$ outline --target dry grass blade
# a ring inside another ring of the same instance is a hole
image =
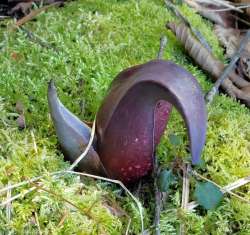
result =
[[[34,215],[35,213],[35,221],[38,228],[38,231],[39,235],[43,235],[42,234],[39,221],[37,213],[35,211]]]
[[[37,144],[36,143],[35,136],[33,131],[31,131],[31,135],[33,143],[34,150],[36,154],[38,153]]]
[[[242,178],[224,187],[223,188],[223,189],[225,192],[233,190],[242,186],[246,184],[250,183],[250,176],[248,176],[243,178]]]
[[[190,190],[189,191],[190,183],[189,176],[188,172],[190,171],[190,166],[189,164],[185,164],[182,169],[183,169],[183,179],[182,196],[182,200],[181,207],[184,211],[188,209],[189,194]],[[181,224],[180,227],[180,235],[184,235],[185,233],[185,228],[184,224]]]
[[[10,222],[11,218],[11,206],[12,208],[10,198],[11,198],[11,190],[10,188],[7,192],[7,198],[6,196],[7,201],[10,201],[6,206],[6,217],[8,222]],[[8,185],[11,185],[9,182]]]
[[[83,158],[87,155],[89,151],[92,146],[92,145],[95,135],[96,119],[94,119],[94,120],[91,132],[90,138],[87,146],[83,153],[75,160],[69,168],[68,170],[70,171],[74,169]]]
[[[134,197],[134,196],[126,187],[121,181],[111,179],[99,176],[78,172],[68,170],[66,171],[61,171],[49,173],[49,175],[58,178],[58,177],[62,177],[67,174],[72,174],[84,176],[93,178],[106,181],[120,185],[126,192],[135,202],[138,208],[138,210],[140,215],[141,223],[141,228],[142,232],[144,231],[143,212],[143,210],[141,204],[138,199]],[[25,193],[20,193],[4,201],[0,204],[0,206],[4,207],[5,206],[9,203],[19,198],[23,197],[29,193],[37,189],[41,190],[46,191],[46,189],[42,187],[42,184],[40,185],[35,184],[35,185],[36,186],[32,187],[24,192]],[[33,184],[34,186],[34,182],[35,182],[40,179],[46,177],[46,175],[42,176],[35,177],[29,180],[24,181],[14,185],[11,185],[7,186],[0,190],[0,193],[15,188],[23,186],[29,184]],[[53,196],[59,196],[53,192],[47,190],[47,192],[53,194],[55,195]],[[72,202],[68,201],[69,205]],[[129,229],[130,224],[129,222],[128,227]],[[71,206],[75,206],[74,204]]]
[[[91,177],[97,179],[106,181],[120,185],[125,191],[135,202],[138,208],[140,215],[141,223],[141,227],[142,233],[144,230],[143,213],[142,207],[141,204],[138,199],[134,197],[134,196],[121,181],[117,180],[115,180],[107,178],[100,176],[93,175],[85,173],[78,172],[72,171],[64,171],[67,173],[73,174],[80,175],[88,177]]]
[[[47,176],[51,176],[58,175],[65,173],[65,171],[59,171],[55,172],[49,173],[48,174],[40,176],[35,177],[21,182],[16,184],[9,185],[0,189],[0,194],[12,189],[13,189],[23,186],[30,184],[39,180]]]
[[[70,205],[79,211],[82,215],[86,216],[90,219],[93,219],[92,215],[90,214],[90,210],[88,209],[89,210],[84,210],[78,206],[74,203],[65,198],[59,194],[56,193],[50,190],[45,188],[40,185],[33,184],[35,188],[36,188],[40,190],[44,191],[52,195],[61,200],[66,202],[66,203]]]
[[[66,219],[69,213],[69,211],[67,210],[65,210],[62,217],[61,218],[57,226],[59,229],[64,223],[64,222]]]
[[[37,187],[33,187],[27,190],[23,193],[20,193],[14,196],[9,198],[5,201],[3,201],[0,205],[2,207],[6,206],[7,205],[13,201],[15,200],[23,197],[29,193],[37,189],[35,188]]]

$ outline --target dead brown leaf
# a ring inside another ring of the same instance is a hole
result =
[[[216,24],[214,28],[215,33],[219,40],[221,44],[225,47],[226,51],[226,56],[227,58],[231,58],[233,54],[234,54],[238,47],[240,39],[240,30],[239,30],[232,28],[226,28],[220,25]]]
[[[226,56],[227,58],[231,58],[237,50],[239,46],[240,42],[245,35],[246,34],[242,34],[240,30],[232,28],[225,28],[219,25],[215,25],[215,33],[217,36],[221,44],[225,47],[226,51]],[[239,75],[240,76],[246,78],[250,81],[250,42],[248,42],[241,57],[236,69]]]
[[[216,58],[202,46],[200,42],[194,37],[190,31],[186,26],[182,24],[178,25],[172,22],[167,24],[167,28],[171,29],[171,30],[182,43],[188,53],[200,67],[206,71],[211,74],[213,79],[217,80],[223,72],[225,68],[225,66],[221,61]],[[223,80],[222,87],[229,96],[240,99],[243,102],[250,108],[250,94],[248,90],[241,89],[250,86],[250,82],[246,81],[245,79],[238,75],[233,70],[228,77],[229,79]]]

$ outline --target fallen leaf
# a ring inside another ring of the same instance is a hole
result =
[[[226,54],[227,58],[231,58],[237,49],[239,44],[240,38],[241,40],[240,34],[240,30],[239,30],[232,28],[226,28],[222,26],[217,24],[214,28],[214,31],[220,42],[225,48],[226,50]]]
[[[173,22],[171,22],[166,25],[167,28],[171,29],[179,40],[181,41],[189,55],[192,57],[199,66],[210,74],[215,81],[218,79],[225,69],[225,65],[219,60],[212,55],[206,48],[202,46],[200,42],[191,34],[189,29],[183,24],[176,24]],[[235,71],[233,71],[229,74],[228,78],[223,81],[221,86],[228,95],[234,98],[238,98],[240,100],[250,108],[250,93],[247,93],[241,89],[250,85],[250,82],[245,80],[244,78],[235,73]]]
[[[217,186],[209,182],[204,182],[206,183],[197,183],[194,195],[198,203],[206,209],[208,210],[213,209],[217,207],[221,201],[223,197],[223,194]]]
[[[169,140],[172,145],[177,146],[181,144],[182,142],[182,138],[181,137],[174,134],[170,134],[169,136]]]
[[[159,184],[159,188],[161,192],[168,192],[170,185],[174,182],[175,178],[172,172],[172,170],[162,170],[159,176],[159,181],[158,179]]]

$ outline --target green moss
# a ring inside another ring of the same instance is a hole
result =
[[[168,42],[164,57],[173,61],[189,70],[198,80],[205,93],[211,86],[208,76],[196,66],[186,54],[182,46],[170,31],[165,29],[165,22],[177,20],[165,7],[163,1],[121,1],[81,0],[67,4],[64,8],[52,9],[39,15],[36,22],[29,22],[25,27],[54,46],[57,50],[43,48],[27,38],[23,31],[1,31],[0,38],[2,36],[0,62],[0,96],[5,99],[0,101],[0,182],[1,188],[8,183],[19,182],[27,178],[63,169],[67,166],[57,148],[57,142],[54,129],[48,114],[47,99],[47,82],[51,79],[55,79],[62,102],[82,119],[92,120],[113,78],[123,69],[136,64],[143,63],[156,57],[159,45],[160,34],[167,34]],[[115,216],[105,207],[104,197],[110,197],[122,206],[132,220],[131,233],[139,234],[140,230],[140,223],[138,210],[129,197],[120,198],[116,186],[108,187],[100,182],[84,179],[82,183],[78,177],[68,176],[54,180],[49,177],[43,180],[46,188],[60,195],[56,196],[43,191],[35,191],[22,198],[14,200],[11,221],[7,221],[5,209],[0,209],[0,234],[9,229],[20,234],[27,232],[34,235],[38,228],[34,218],[36,213],[43,233],[64,234],[119,234],[126,229],[127,218]],[[250,128],[248,124],[250,120],[249,111],[244,106],[221,94],[215,100],[209,110],[208,130],[206,146],[203,153],[206,168],[199,169],[203,175],[222,185],[225,185],[249,174],[250,170],[249,136]],[[250,234],[249,206],[237,199],[227,197],[219,207],[213,211],[206,212],[199,208],[195,212],[187,214],[179,210],[181,197],[181,182],[170,191],[167,207],[161,214],[161,229],[163,234],[177,234],[180,223],[185,223],[188,234]],[[169,166],[170,161],[176,156],[187,158],[186,146],[188,142],[183,122],[175,110],[165,134],[158,149],[158,153],[162,166]],[[216,56],[224,61],[222,50],[212,30],[212,25],[197,15],[184,4],[179,10],[200,30],[212,47]],[[24,132],[16,129],[14,107],[18,100],[24,104],[27,128]],[[94,202],[91,212],[93,218],[86,217],[63,201],[60,196],[70,200],[85,211]],[[177,134],[182,140],[182,145],[171,146],[167,137],[171,134]],[[145,222],[147,229],[152,223],[152,198],[148,210],[145,210]],[[236,190],[250,200],[250,186],[246,185]],[[12,194],[23,192],[29,187],[23,187],[17,190],[13,190]],[[60,220],[67,213],[65,221],[59,226]],[[81,112],[80,102],[84,104],[83,112]],[[34,141],[37,146],[37,153],[34,147]],[[192,190],[195,185],[192,179]],[[3,193],[1,200],[6,197]],[[31,138],[33,132],[35,139]]]

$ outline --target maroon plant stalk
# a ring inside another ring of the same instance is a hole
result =
[[[127,184],[135,181],[152,171],[153,167],[153,158],[156,145],[158,144],[166,126],[173,104],[181,114],[185,121],[188,132],[193,164],[198,163],[205,142],[206,126],[206,112],[204,99],[200,88],[195,78],[185,70],[171,62],[162,60],[152,60],[147,63],[129,68],[123,71],[116,77],[111,85],[109,93],[104,100],[97,114],[96,123],[96,137],[97,141],[95,149],[99,156],[101,163],[109,177],[120,180]],[[50,105],[50,109],[60,143],[63,147],[66,156],[73,162],[81,153],[80,143],[86,144],[90,132],[83,123],[67,110],[63,105],[58,102],[54,102],[53,92],[48,95]],[[81,164],[81,170],[87,171],[90,164],[86,160],[85,165]],[[60,105],[59,112],[55,112]],[[91,161],[91,155],[88,160]]]

